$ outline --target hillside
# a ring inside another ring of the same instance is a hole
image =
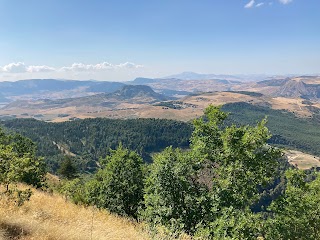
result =
[[[51,120],[55,119],[58,121],[64,121],[75,118],[100,117],[108,115],[111,116],[115,116],[114,118],[122,118],[120,117],[115,117],[118,115],[116,111],[125,112],[126,114],[142,107],[155,103],[155,102],[167,100],[165,96],[155,92],[148,86],[137,85],[129,85],[123,87],[115,92],[98,94],[84,97],[59,99],[55,100],[44,99],[34,100],[19,100],[8,104],[1,109],[0,110],[0,116],[4,117],[7,116],[20,117],[25,118],[32,117],[43,120]],[[123,117],[130,118],[128,115]]]
[[[257,105],[268,106],[276,110],[287,110],[299,117],[307,118],[314,117],[320,110],[320,103],[318,97],[320,87],[320,79],[316,77],[311,77],[304,76],[292,78],[275,78],[258,82],[241,82],[223,79],[199,80],[165,79],[158,79],[138,78],[117,90],[110,93],[86,92],[84,93],[90,96],[74,97],[77,95],[72,95],[68,98],[58,99],[28,99],[18,100],[4,106],[0,110],[0,119],[21,118],[28,118],[32,117],[37,119],[46,121],[59,122],[77,119],[103,117],[115,119],[148,118],[157,118],[172,119],[188,121],[201,115],[204,108],[211,104],[219,105],[228,103],[241,102],[251,103]],[[172,101],[179,102],[178,106],[171,109]],[[96,85],[97,89],[103,91],[103,86]],[[108,84],[103,82],[98,84]],[[60,94],[55,96],[64,96]]]
[[[149,119],[139,119],[121,120],[96,118],[58,123],[48,123],[31,119],[18,119],[2,122],[2,126],[9,130],[18,132],[32,139],[38,145],[38,155],[44,156],[49,166],[51,171],[56,171],[60,162],[62,159],[60,150],[58,150],[57,144],[78,157],[79,168],[86,171],[96,167],[96,161],[101,157],[105,156],[110,148],[115,149],[120,142],[126,147],[132,150],[138,151],[148,161],[150,161],[150,154],[154,152],[158,152],[171,145],[175,147],[180,147],[185,148],[189,146],[189,139],[192,129],[190,125],[183,122],[179,122],[171,120]]]
[[[133,81],[126,83],[135,85],[138,84],[142,84],[147,85],[151,87],[156,91],[162,93],[170,93],[169,90],[172,91],[170,96],[185,96],[189,94],[197,92],[218,91],[224,91],[231,90],[235,86],[242,85],[243,83],[237,80],[221,78],[214,78],[190,79],[168,78],[156,79],[138,78]]]
[[[320,123],[318,119],[314,118],[309,119],[307,118],[298,118],[292,113],[280,110],[274,110],[268,107],[260,106],[256,106],[248,103],[240,102],[239,103],[227,104],[222,107],[223,111],[230,112],[231,121],[234,121],[240,125],[247,124],[253,125],[265,117],[267,117],[268,121],[267,125],[273,136],[270,141],[270,143],[289,148],[297,149],[303,152],[308,152],[320,156],[320,150],[318,146],[320,139]]]
[[[168,100],[165,96],[160,94],[153,91],[151,87],[143,85],[139,85],[129,86],[129,85],[123,87],[117,91],[114,92],[108,95],[108,97],[112,97],[118,100],[124,100],[132,102],[139,102],[143,103],[146,102],[150,103],[154,102]]]
[[[46,79],[31,79],[29,80],[23,80],[12,82],[0,82],[0,86],[1,92],[4,96],[12,100],[27,99],[42,99],[47,98],[54,99],[70,97],[77,97],[90,95],[96,93],[108,93],[113,92],[119,89],[126,84],[118,82],[98,81],[86,81],[68,80]]]
[[[77,155],[80,169],[87,170],[95,166],[95,162],[87,159],[97,160],[100,156],[106,156],[108,148],[116,148],[120,141],[125,146],[132,150],[137,150],[149,161],[151,152],[159,152],[165,147],[171,145],[175,147],[188,147],[189,143],[188,139],[191,135],[192,127],[187,123],[169,120],[153,119],[133,119],[127,120],[105,119],[97,118],[93,119],[80,120],[58,123],[48,123],[31,119],[19,119],[3,121],[2,125],[9,130],[16,131],[30,138],[38,144],[38,154],[45,157],[50,167],[51,171],[56,171],[58,165],[61,160],[61,152],[53,142],[62,147],[65,151]],[[235,102],[223,105],[223,110],[230,113],[230,121],[243,125],[248,124],[252,125],[268,116],[268,121],[267,125],[273,135],[270,143],[291,149],[295,149],[305,152],[320,156],[318,144],[320,140],[320,121],[316,118],[300,118],[287,111],[270,109],[270,107],[261,105],[254,105],[244,102]],[[187,108],[185,109],[167,109],[162,111],[187,111],[194,108]],[[179,103],[176,106],[184,106]]]
[[[320,98],[320,78],[315,76],[302,76],[300,77],[289,78],[281,79],[276,79],[261,81],[256,83],[253,87],[254,91],[263,92],[268,95],[275,97],[299,98],[311,100],[316,100]]]
[[[83,240],[92,239],[97,240],[114,239],[123,240],[121,239],[136,240],[150,239],[147,233],[143,232],[142,225],[132,223],[130,220],[113,215],[103,210],[98,210],[92,207],[77,206],[67,201],[61,196],[55,194],[51,194],[33,189],[34,194],[32,195],[31,200],[19,208],[1,199],[0,202],[0,240],[6,240],[13,239],[30,240],[34,239],[41,240]]]
[[[318,216],[320,176],[313,170],[302,171],[290,166],[279,148],[268,144],[269,132],[265,125],[265,121],[247,126],[235,126],[245,121],[251,123],[255,114],[267,115],[283,124],[272,127],[283,129],[285,124],[282,118],[286,117],[288,126],[302,127],[295,120],[294,114],[273,110],[267,107],[257,106],[246,103],[234,103],[223,106],[233,111],[228,122],[228,114],[221,111],[219,107],[211,106],[205,110],[205,116],[194,122],[189,151],[170,147],[154,155],[150,164],[146,165],[138,153],[125,148],[121,145],[99,161],[99,170],[89,174],[75,175],[68,177],[67,172],[58,171],[63,181],[52,175],[47,175],[48,193],[34,189],[34,193],[29,202],[30,190],[23,191],[26,187],[17,182],[32,183],[41,187],[45,176],[45,166],[41,163],[43,158],[37,158],[31,141],[25,138],[3,132],[1,136],[1,158],[7,161],[0,161],[3,177],[1,178],[0,191],[4,193],[0,200],[0,237],[7,239],[137,239],[222,239],[226,236],[230,239],[254,239],[258,238],[271,239],[301,239],[314,229],[313,225],[309,226],[310,216]],[[42,133],[49,137],[55,133],[68,139],[63,147],[67,146],[73,136],[85,145],[88,139],[93,139],[96,145],[90,145],[90,151],[95,151],[103,138],[95,136],[81,139],[81,136],[102,126],[101,122],[95,122],[91,128],[76,125],[77,121],[64,123],[75,125],[80,135],[75,136],[70,130],[49,129],[49,125],[56,125],[30,119],[37,126],[30,131],[38,137],[37,124],[43,124]],[[291,164],[300,164],[304,170],[317,165],[310,163],[306,164],[289,152]],[[282,136],[276,135],[276,144],[286,145],[286,130]],[[118,135],[125,135],[132,141],[137,141],[135,136],[124,131]],[[308,227],[306,233],[301,233],[300,229]],[[60,192],[66,198],[56,195],[55,191]],[[152,132],[155,128],[147,128],[147,133]],[[69,157],[69,166],[75,165]],[[314,120],[308,127],[312,126],[318,120]],[[72,205],[68,200],[80,205]],[[226,233],[225,226],[231,231]],[[301,223],[301,216],[306,220]],[[284,211],[282,202],[286,203]],[[285,226],[284,230],[277,226]],[[115,131],[123,128],[119,126]],[[130,216],[132,221],[126,220]],[[300,207],[299,213],[295,212]]]
[[[75,98],[70,98],[54,100],[45,99],[41,100],[34,101],[34,100],[29,101],[23,100],[13,102],[5,106],[3,109],[19,108],[30,109],[42,109],[59,108],[70,107],[93,106],[111,106],[118,105],[124,102],[128,101],[131,103],[149,103],[166,100],[166,97],[160,94],[155,93],[150,87],[142,85],[138,85],[136,86],[124,86],[120,89],[114,92],[110,93],[98,94],[90,96]]]

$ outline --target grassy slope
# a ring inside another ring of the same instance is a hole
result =
[[[34,193],[29,202],[19,208],[10,204],[3,199],[0,202],[0,239],[18,239],[29,240],[33,239],[42,240],[71,239],[83,240],[92,239],[121,239],[138,240],[149,239],[147,234],[142,231],[142,226],[131,222],[127,219],[115,216],[110,214],[105,211],[100,211],[96,209],[78,206],[64,200],[61,196],[55,195],[51,195],[47,193],[34,190]]]

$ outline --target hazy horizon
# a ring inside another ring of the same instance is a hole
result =
[[[68,78],[70,79],[64,78],[54,78],[50,77],[44,78],[31,78],[4,80],[0,80],[0,82],[14,82],[18,81],[37,80],[48,80],[53,79],[51,80],[68,81],[96,81],[101,82],[99,81],[120,82],[129,82],[134,80],[138,78],[155,79],[163,79],[176,78],[173,76],[188,73],[192,73],[202,75],[216,75],[218,80],[219,76],[223,76],[238,77],[244,81],[252,81],[261,80],[264,76],[267,80],[268,78],[272,79],[272,77],[289,77],[310,76],[320,76],[320,74],[316,73],[308,74],[227,74],[205,73],[197,73],[188,71],[184,71],[186,72],[183,72],[166,76],[158,77],[138,76],[134,78],[131,78],[123,80],[103,79],[90,79],[82,78],[84,79],[78,78]],[[193,79],[191,78],[187,80],[198,80],[195,78]],[[175,77],[178,79],[185,79],[183,78]],[[211,79],[215,79],[214,77]]]

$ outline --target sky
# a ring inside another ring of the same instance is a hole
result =
[[[0,81],[7,81],[36,78],[54,78],[86,80],[91,79],[111,81],[125,81],[140,77],[161,77],[186,71],[221,74],[320,74],[320,0],[314,0],[108,0],[0,0]]]

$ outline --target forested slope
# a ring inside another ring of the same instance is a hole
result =
[[[241,125],[246,124],[254,125],[255,124],[262,119],[267,116],[267,126],[273,135],[273,136],[268,142],[290,148],[295,148],[301,151],[307,152],[320,156],[320,150],[319,145],[320,139],[320,121],[315,117],[310,119],[306,118],[300,118],[292,113],[282,110],[274,110],[270,108],[261,106],[257,106],[242,102],[237,103],[227,104],[222,107],[222,111],[230,112],[230,121],[235,122]]]
[[[50,123],[39,121],[32,119],[18,119],[3,121],[2,125],[9,130],[16,131],[32,139],[38,145],[38,155],[44,156],[49,164],[50,169],[55,172],[62,158],[61,151],[57,148],[57,144],[66,154],[75,154],[78,158],[79,167],[86,171],[89,168],[95,167],[95,161],[106,155],[109,148],[116,148],[120,142],[126,147],[141,154],[146,161],[150,161],[150,154],[160,151],[168,146],[179,147],[185,148],[189,146],[189,140],[192,130],[192,124],[172,120],[150,119],[141,119],[121,120],[96,118],[97,119],[89,119],[58,123]],[[320,151],[318,144],[320,141],[320,121],[315,118],[314,119],[298,118],[293,114],[285,111],[275,110],[262,106],[256,106],[246,103],[233,103],[224,105],[222,109],[230,114],[228,122],[243,125],[249,124],[254,125],[267,116],[268,121],[267,125],[273,135],[269,142],[284,147],[293,148],[320,156]]]
[[[191,125],[181,122],[171,120],[147,119],[120,120],[96,118],[92,119],[78,120],[70,122],[54,123],[48,123],[32,119],[17,119],[10,121],[4,121],[3,124],[7,129],[16,131],[36,142],[38,147],[38,154],[45,157],[52,171],[57,169],[61,156],[58,155],[62,152],[57,148],[57,144],[65,150],[65,152],[77,155],[84,165],[94,166],[93,162],[106,155],[109,148],[115,149],[120,142],[126,147],[139,153],[148,161],[151,153],[160,151],[166,147],[171,145],[175,147],[189,147],[189,139],[192,129]]]

